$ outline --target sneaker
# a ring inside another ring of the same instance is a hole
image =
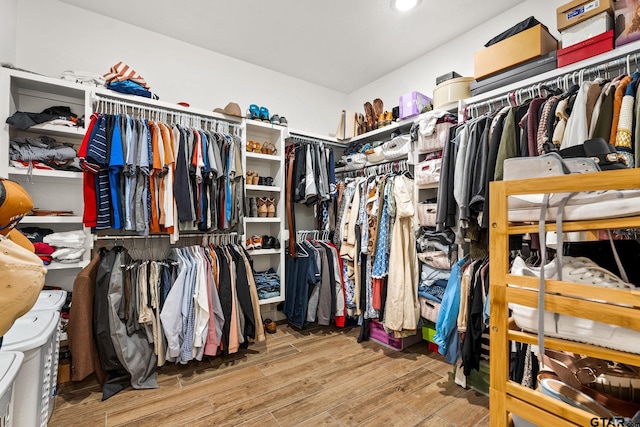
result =
[[[245,247],[248,250],[252,250],[254,249],[254,245],[252,239],[253,238],[250,238],[246,240]]]
[[[256,249],[262,249],[262,238],[259,236],[255,235],[251,237],[251,239],[253,244],[253,248]]]
[[[634,285],[625,282],[613,273],[601,267],[590,259],[585,257],[577,257],[563,256],[562,275],[562,280],[568,282],[592,285],[606,288],[629,289],[635,289]],[[511,274],[540,278],[540,267],[529,267],[521,257],[516,257],[512,263]],[[557,263],[557,258],[547,264],[544,270],[546,279],[558,280]]]

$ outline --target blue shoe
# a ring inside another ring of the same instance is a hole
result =
[[[269,110],[265,107],[260,107],[259,110],[259,119],[264,120],[262,121],[270,122]]]
[[[249,119],[260,120],[260,110],[261,110],[259,106],[255,104],[251,104],[249,107],[249,113],[248,117]]]

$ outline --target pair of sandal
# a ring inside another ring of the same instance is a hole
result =
[[[260,177],[257,171],[248,170],[246,174],[246,185],[258,185],[273,186],[273,177]]]
[[[266,122],[270,122],[269,114],[269,110],[265,107],[261,107],[255,104],[251,104],[249,107],[248,117],[249,119],[265,121]]]
[[[246,148],[248,152],[252,152],[265,154],[274,155],[277,153],[277,149],[273,143],[267,141],[262,144],[251,140],[248,140]]]

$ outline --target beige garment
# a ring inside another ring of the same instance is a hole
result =
[[[230,257],[226,248],[222,248],[230,268],[231,286],[231,301],[232,307],[230,319],[225,319],[225,321],[229,321],[230,326],[229,335],[228,353],[232,354],[237,352],[239,348],[239,327],[237,307],[236,301],[237,301],[235,284],[235,268],[233,259]]]
[[[259,299],[255,282],[252,272],[251,266],[243,250],[238,250],[243,259],[247,273],[249,288],[253,309],[253,313],[255,321],[255,340],[258,342],[264,341],[266,338],[260,310]]]
[[[468,297],[472,280],[473,269],[474,263],[470,263],[464,270],[460,282],[460,305],[458,313],[457,322],[458,332],[466,332],[467,327],[468,305]]]
[[[417,291],[418,285],[418,263],[415,245],[414,226],[414,203],[413,180],[403,176],[395,177],[394,188],[394,197],[396,205],[396,219],[393,227],[389,263],[391,267],[388,275],[387,294],[384,323],[386,328],[393,331],[410,330],[415,330],[419,321],[420,309]]]
[[[559,101],[556,107],[555,114],[558,118],[558,122],[555,128],[553,133],[552,140],[553,144],[557,147],[561,145],[564,135],[565,130],[569,116],[567,115],[566,111],[568,104],[568,99],[564,99]]]
[[[340,256],[347,264],[349,277],[353,279],[354,293],[354,297],[356,308],[354,315],[361,315],[360,298],[361,279],[360,268],[356,265],[358,254],[356,239],[355,226],[359,212],[360,196],[360,185],[356,183],[355,191],[351,202],[347,210],[342,244],[340,250]]]

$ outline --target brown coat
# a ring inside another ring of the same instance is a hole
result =
[[[74,282],[71,306],[67,330],[71,360],[71,372],[70,376],[72,381],[80,381],[95,372],[99,382],[103,384],[107,376],[101,366],[96,347],[93,331],[93,309],[96,278],[101,257],[97,253],[89,264],[78,274]]]

